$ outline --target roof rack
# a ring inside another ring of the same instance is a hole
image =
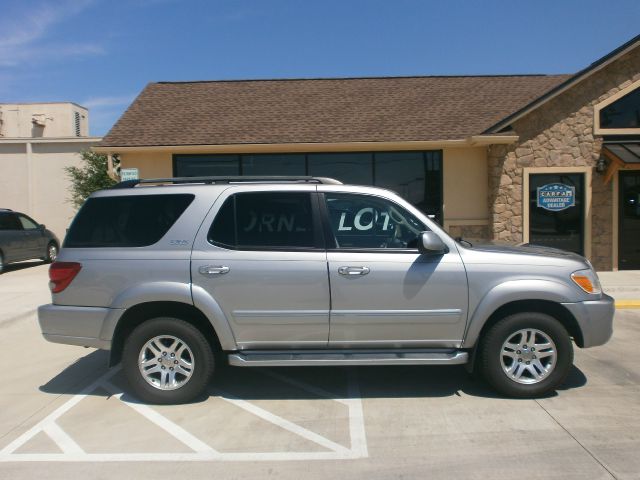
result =
[[[331,178],[307,176],[202,176],[198,177],[186,177],[164,178],[127,180],[116,184],[110,189],[118,189],[133,188],[140,184],[161,184],[165,183],[180,184],[190,184],[194,183],[213,184],[248,183],[303,183],[326,184],[342,184],[342,182]]]

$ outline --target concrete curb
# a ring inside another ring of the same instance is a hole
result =
[[[615,303],[615,308],[618,309],[640,309],[640,300],[616,300]]]

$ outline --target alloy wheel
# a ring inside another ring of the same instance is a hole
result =
[[[168,335],[159,335],[146,342],[140,352],[138,362],[140,373],[147,383],[160,390],[174,390],[182,387],[191,379],[195,365],[193,352],[183,340],[177,337]]]
[[[536,384],[545,379],[555,368],[557,361],[557,351],[555,343],[545,332],[537,329],[521,329],[510,335],[503,344],[500,353],[501,366],[505,374],[512,380],[521,384]]]

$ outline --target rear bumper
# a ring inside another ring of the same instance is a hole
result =
[[[48,304],[38,307],[38,321],[44,338],[49,342],[98,348],[107,350],[111,348],[111,338],[102,338],[101,333],[106,325],[110,325],[119,318],[124,310],[95,307],[80,307]]]
[[[593,347],[605,344],[611,338],[613,331],[613,319],[615,311],[614,299],[604,293],[601,300],[588,301],[572,303],[563,303],[562,305],[569,310],[577,321],[583,336],[583,348]]]

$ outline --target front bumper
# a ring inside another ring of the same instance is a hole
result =
[[[576,320],[582,333],[582,343],[581,347],[585,348],[597,346],[605,344],[611,337],[613,332],[613,319],[615,311],[615,305],[613,297],[603,294],[600,300],[578,302],[574,303],[563,303],[562,305],[570,311]]]
[[[106,336],[101,333],[109,330],[108,326],[114,324],[124,310],[95,307],[82,307],[47,304],[38,307],[38,321],[44,338],[49,342],[98,348],[107,350],[111,348],[111,338],[102,338]]]

